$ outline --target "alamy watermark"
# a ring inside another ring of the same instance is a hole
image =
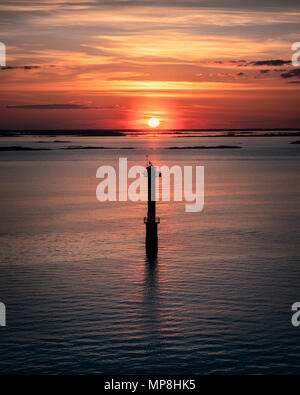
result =
[[[153,181],[151,184],[151,201],[158,201],[161,194],[161,201],[186,201],[185,208],[185,212],[199,212],[203,210],[204,204],[204,166],[185,166],[181,167],[177,165],[170,167],[165,165],[160,167],[151,166],[151,178]],[[100,202],[111,201],[131,201],[135,202],[148,200],[148,183],[146,167],[139,165],[133,166],[128,170],[127,158],[119,158],[119,165],[117,171],[114,167],[107,165],[101,166],[97,169],[96,178],[104,179],[98,185],[96,191],[97,198]],[[171,195],[171,176],[173,180],[173,192]],[[129,186],[128,179],[134,179]],[[195,169],[195,179],[193,183],[193,175]]]
[[[4,303],[0,302],[0,326],[6,326],[6,308]]]
[[[6,47],[4,43],[0,42],[0,65],[1,67],[5,67],[6,65]]]
[[[295,313],[292,315],[291,322],[294,327],[299,327],[300,325],[300,302],[296,302],[292,304],[291,310]]]
[[[291,47],[292,51],[294,51],[295,52],[292,57],[292,65],[296,67],[300,66],[300,42],[294,42]]]

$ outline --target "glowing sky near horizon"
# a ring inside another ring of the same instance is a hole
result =
[[[294,0],[281,1],[225,1],[164,0],[86,1],[75,0],[33,1],[4,1],[0,5],[0,40],[7,46],[7,67],[0,70],[0,129],[44,129],[147,128],[149,118],[159,118],[160,128],[246,128],[299,127],[299,108],[300,70],[290,64],[292,43],[300,40],[300,3]]]

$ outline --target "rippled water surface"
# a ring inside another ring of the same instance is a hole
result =
[[[66,143],[53,143],[51,138],[18,138],[13,141],[1,140],[1,146],[19,145],[23,146],[57,148],[50,151],[0,152],[0,210],[0,300],[7,305],[7,327],[0,327],[0,372],[25,374],[100,373],[112,374],[173,373],[300,373],[300,329],[291,326],[291,305],[300,299],[300,210],[299,206],[300,146],[291,145],[289,137],[211,138],[150,137],[78,138],[71,136]],[[98,202],[95,193],[97,184],[96,171],[100,165],[117,165],[119,157],[127,157],[129,165],[144,165],[146,153],[157,165],[203,165],[205,169],[205,208],[201,213],[185,213],[184,202],[159,202],[157,210],[161,220],[159,227],[159,254],[156,262],[147,261],[144,249],[146,204],[142,202]],[[194,150],[168,150],[169,146],[219,145],[239,145],[242,149]],[[114,148],[107,150],[64,150],[68,145],[105,146]]]

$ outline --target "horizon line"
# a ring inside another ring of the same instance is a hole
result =
[[[191,128],[177,129],[167,129],[155,128],[151,129],[147,128],[141,129],[142,128],[136,129],[132,128],[128,129],[114,128],[96,128],[98,129],[75,128],[47,129],[0,129],[0,133],[8,133],[15,132],[13,133],[24,132],[72,132],[70,131],[79,132],[133,132],[187,132],[187,131],[191,132],[195,131],[198,132],[205,131],[203,132],[216,131],[231,131],[235,132],[242,131],[300,131],[300,127],[298,128],[217,128],[195,129]]]

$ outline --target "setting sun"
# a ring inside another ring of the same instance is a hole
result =
[[[152,118],[150,119],[149,119],[148,123],[150,127],[154,127],[152,128],[159,126],[159,120],[156,118]]]

